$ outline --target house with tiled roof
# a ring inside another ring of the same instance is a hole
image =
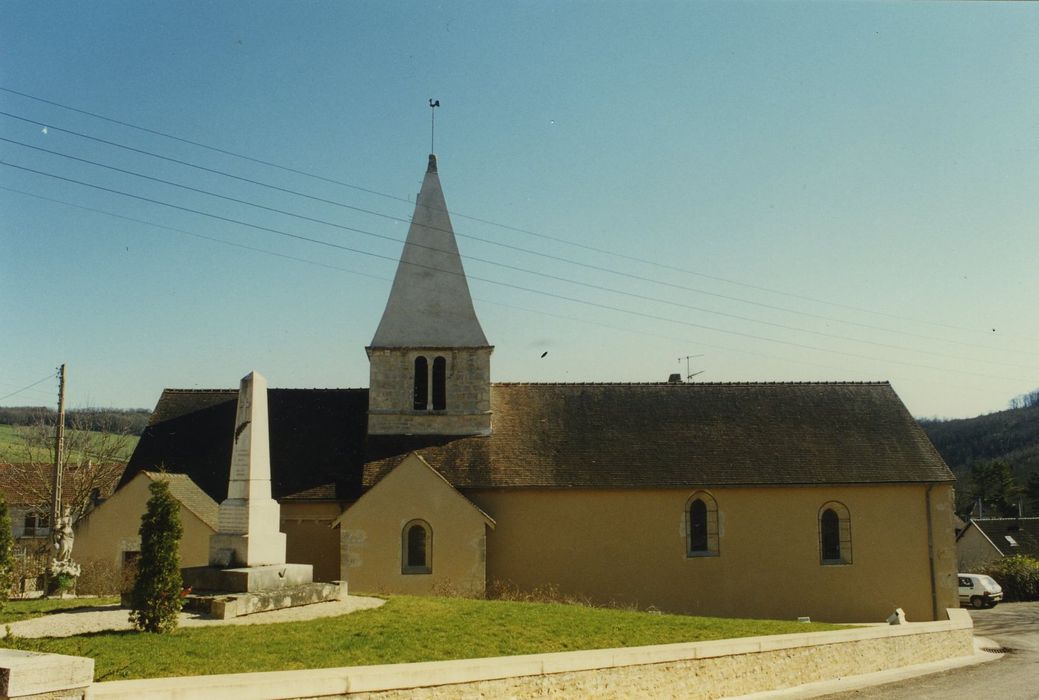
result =
[[[141,550],[139,528],[150,496],[149,485],[160,480],[167,482],[170,493],[179,505],[179,516],[184,532],[179,544],[179,557],[182,566],[201,566],[208,563],[208,539],[217,529],[218,503],[185,474],[141,470],[111,496],[76,523],[74,550],[75,559],[82,564],[104,563],[111,571],[120,571],[137,560]]]
[[[956,539],[960,571],[971,572],[979,570],[988,564],[1008,556],[1023,555],[1039,559],[1039,517],[1012,517],[1008,518],[971,518],[958,534]]]
[[[596,602],[710,615],[882,622],[897,606],[914,620],[938,619],[957,604],[951,473],[888,383],[493,383],[490,370],[492,349],[475,313],[440,183],[435,155],[431,157],[383,316],[369,346],[370,388],[330,390],[270,389],[268,393],[272,495],[280,502],[289,561],[313,564],[317,578],[344,578],[353,592],[461,593],[480,596],[497,582],[525,591],[546,586]],[[162,395],[122,480],[157,465],[186,474],[217,502],[226,496],[238,392],[167,389]]]

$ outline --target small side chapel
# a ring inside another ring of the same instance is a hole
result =
[[[345,579],[351,592],[484,595],[494,582],[525,590],[547,586],[594,601],[705,615],[877,622],[901,606],[910,620],[944,619],[946,608],[957,606],[952,474],[888,383],[492,383],[490,369],[492,350],[475,312],[440,182],[436,157],[431,154],[412,222],[381,321],[366,351],[370,362],[370,388],[329,390],[268,389],[272,491],[279,502],[289,561],[313,564],[316,580]],[[237,391],[166,389],[122,479],[159,465],[186,474],[217,502],[225,498]]]

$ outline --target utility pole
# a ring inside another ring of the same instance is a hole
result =
[[[65,404],[65,363],[59,367],[59,390],[57,426],[55,444],[55,462],[53,479],[52,510],[51,526],[52,530],[52,537],[56,535],[57,527],[61,513],[64,450]]]

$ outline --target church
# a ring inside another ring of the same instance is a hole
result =
[[[273,497],[279,502],[289,561],[313,564],[316,579],[346,581],[352,593],[452,594],[482,596],[499,585],[522,591],[548,587],[592,602],[713,616],[879,622],[900,606],[911,621],[945,619],[945,608],[957,606],[952,474],[888,383],[684,383],[493,383],[491,377],[492,349],[475,312],[440,182],[435,155],[430,155],[411,226],[381,320],[368,347],[369,389],[269,389],[268,396]],[[238,390],[165,390],[122,478],[125,485],[140,471],[160,469],[185,474],[218,503],[226,497]]]

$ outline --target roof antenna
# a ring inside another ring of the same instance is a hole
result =
[[[698,375],[704,373],[705,370],[700,370],[695,372],[691,372],[690,367],[690,359],[695,358],[703,357],[703,354],[699,354],[695,355],[689,355],[677,358],[679,363],[680,363],[684,360],[686,364],[686,382]]]
[[[435,108],[440,107],[440,101],[429,98],[429,106],[431,109],[431,147],[430,152],[435,154],[434,142],[435,144]]]

